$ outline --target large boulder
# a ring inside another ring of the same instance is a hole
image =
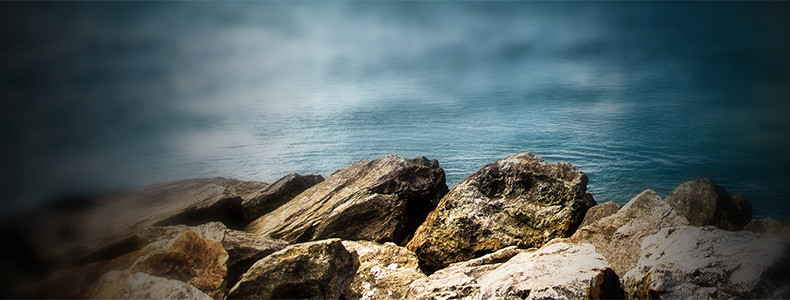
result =
[[[549,163],[529,153],[513,155],[485,166],[454,187],[440,202],[438,206],[417,230],[412,240],[408,243],[407,248],[417,254],[423,270],[430,273],[452,263],[466,260],[486,254],[511,245],[516,245],[522,248],[537,247],[556,237],[565,237],[573,233],[581,222],[588,208],[596,204],[586,192],[587,176],[568,163]]]
[[[616,213],[622,206],[614,202],[607,202],[602,204],[591,207],[587,212],[580,226],[578,227],[583,227],[598,221],[599,220],[609,216]]]
[[[122,271],[124,272],[114,271],[108,273],[100,278],[93,289],[89,292],[87,298],[96,299],[191,299],[210,300],[213,299],[193,286],[180,281],[154,276],[140,272]]]
[[[740,194],[731,197],[725,189],[718,185],[712,179],[706,178],[685,182],[673,190],[665,199],[668,204],[673,207],[678,214],[688,220],[691,225],[698,226],[712,225],[727,230],[742,230],[752,218],[752,206],[746,195]]]
[[[342,241],[343,245],[350,251],[356,251],[359,257],[360,266],[352,282],[342,294],[342,298],[349,299],[402,299],[412,281],[427,277],[419,269],[418,261],[414,253],[392,243],[379,244],[374,242],[364,241]]]
[[[339,239],[331,239],[293,245],[272,254],[258,261],[243,275],[241,279],[229,292],[228,298],[243,299],[320,298],[327,299],[338,299],[351,282],[359,266],[358,258],[355,252],[349,252],[343,245]]]
[[[587,243],[594,245],[597,252],[604,256],[616,273],[623,274],[634,267],[639,257],[641,243],[644,238],[657,232],[662,228],[674,226],[687,225],[686,220],[677,215],[671,207],[667,204],[652,190],[645,190],[631,200],[614,214],[599,220],[589,225],[580,228],[568,239],[562,242]]]
[[[507,248],[492,257],[454,264],[447,268],[436,272],[427,278],[415,282],[411,285],[406,298],[411,299],[447,299],[451,298],[478,299],[581,299],[622,298],[623,294],[619,284],[618,276],[609,268],[605,259],[590,244],[577,244],[555,243],[536,250],[520,251],[514,248]]]
[[[744,231],[738,232],[725,231],[712,227],[684,227],[663,228],[655,234],[644,239],[642,250],[637,266],[623,276],[626,289],[631,297],[644,298],[687,299],[736,298],[790,298],[790,273],[787,272],[790,267],[790,241],[786,236],[758,234]]]
[[[247,198],[242,197],[244,200],[242,204],[245,218],[249,222],[253,221],[263,215],[268,213],[287,202],[307,189],[325,180],[321,175],[302,175],[295,173],[291,173],[276,181],[270,185],[250,194]]]
[[[247,227],[247,231],[291,242],[301,242],[331,238],[341,238],[347,240],[363,240],[402,243],[434,207],[438,201],[447,191],[444,172],[436,160],[431,161],[425,158],[407,159],[392,154],[380,159],[359,162],[334,174],[324,181],[303,192],[287,203],[254,221]]]

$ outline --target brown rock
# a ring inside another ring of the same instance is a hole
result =
[[[752,219],[752,207],[747,197],[741,193],[732,198],[724,189],[709,178],[687,181],[680,185],[666,197],[666,201],[681,216],[687,219],[691,225],[698,226],[712,225],[727,230],[741,230]]]
[[[374,242],[362,241],[342,241],[343,245],[350,251],[356,251],[359,257],[360,266],[353,281],[343,293],[342,298],[347,299],[403,299],[410,283],[418,279],[427,277],[419,270],[418,261],[414,253],[392,243],[379,244]]]
[[[514,155],[485,166],[454,187],[440,202],[438,206],[418,229],[406,248],[415,252],[420,260],[421,268],[429,273],[442,268],[454,262],[463,261],[486,254],[511,245],[516,245],[522,248],[539,247],[552,238],[568,236],[573,233],[581,222],[587,209],[595,204],[591,198],[585,194],[587,181],[586,175],[567,163],[549,163],[528,153]]]
[[[247,227],[247,231],[291,242],[301,242],[335,237],[350,240],[364,240],[401,243],[417,226],[447,190],[444,172],[439,166],[437,161],[431,161],[425,158],[407,159],[393,155],[379,159],[359,162],[331,176],[326,180],[303,192],[292,200],[253,222]]]
[[[614,202],[607,202],[602,204],[591,207],[587,212],[580,226],[578,227],[583,227],[598,221],[599,220],[609,216],[617,212],[622,206]]]
[[[193,286],[180,281],[163,278],[154,276],[140,272],[123,271],[125,272],[114,271],[106,274],[97,282],[95,286],[88,294],[88,298],[97,299],[193,299],[210,300],[210,297]]]
[[[342,293],[352,281],[359,265],[358,257],[354,252],[350,252],[344,247],[339,239],[333,239],[293,245],[272,254],[256,262],[235,286],[230,291],[227,298],[242,299],[320,298],[327,299],[338,299]]]
[[[284,204],[307,189],[325,180],[321,175],[302,175],[295,173],[291,173],[276,181],[270,185],[251,194],[247,198],[243,197],[244,201],[242,204],[246,220],[250,222],[268,213]]]
[[[686,220],[677,215],[671,207],[667,204],[652,190],[646,190],[633,198],[616,213],[584,227],[579,228],[571,237],[563,242],[586,243],[594,245],[597,252],[604,256],[617,274],[623,274],[635,266],[641,251],[640,247],[644,238],[655,233],[662,228],[684,225],[688,224]]]

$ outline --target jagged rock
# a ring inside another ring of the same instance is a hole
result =
[[[677,215],[671,207],[667,204],[652,190],[646,190],[633,198],[616,213],[584,227],[579,228],[571,237],[563,242],[586,243],[594,245],[597,252],[604,256],[617,274],[623,274],[634,267],[639,257],[641,243],[644,238],[655,233],[662,228],[673,226],[687,225],[686,220]]]
[[[518,250],[514,247],[496,252],[494,256],[455,264],[445,269],[438,271],[425,279],[416,281],[410,286],[406,299],[581,299],[622,298],[623,294],[619,284],[618,276],[609,268],[605,259],[590,244],[577,244],[555,243],[536,250]]]
[[[230,291],[228,298],[260,299],[311,298],[338,299],[351,282],[359,266],[358,258],[355,252],[349,252],[338,239],[325,240],[292,245],[280,251],[274,253],[256,262],[234,287]]]
[[[706,178],[685,182],[673,190],[665,199],[668,204],[673,207],[678,214],[688,220],[691,225],[698,226],[711,225],[727,230],[741,230],[752,218],[752,205],[744,194],[738,194],[734,197],[729,196],[725,189],[718,185],[712,179]]]
[[[225,292],[225,278],[227,274],[227,268],[226,263],[228,255],[221,242],[205,239],[200,237],[192,231],[187,231],[172,239],[164,240],[150,244],[141,250],[141,254],[129,270],[141,272],[156,276],[183,281],[196,287],[211,297],[217,299],[223,299]]]
[[[230,191],[243,199],[243,201],[247,201],[251,199],[262,190],[270,186],[269,184],[265,182],[240,180],[233,178],[215,177],[213,178],[208,178],[190,179],[178,182],[181,183],[196,183],[205,185],[208,184],[213,184],[224,187]]]
[[[251,194],[247,198],[243,197],[244,201],[242,204],[246,220],[250,222],[271,211],[284,204],[307,189],[325,180],[321,175],[302,175],[295,173],[291,173],[276,181],[270,185]]]
[[[154,276],[140,272],[123,271],[125,272],[114,271],[106,274],[97,282],[95,286],[88,294],[88,298],[97,299],[191,299],[212,300],[210,297],[195,287],[183,282]]]
[[[655,234],[644,239],[642,250],[637,266],[623,276],[625,287],[630,297],[647,298],[685,299],[740,298],[786,298],[790,289],[790,275],[787,271],[790,266],[790,242],[787,237],[776,235],[766,235],[743,231],[737,232],[724,231],[713,227],[693,227],[683,226],[662,229]]]
[[[356,251],[359,257],[360,266],[352,282],[342,294],[342,298],[347,299],[403,299],[410,283],[418,279],[427,277],[420,271],[416,255],[404,248],[391,243],[380,244],[367,241],[342,241],[343,245],[350,251]]]
[[[591,207],[587,212],[579,228],[586,226],[611,215],[617,212],[622,206],[614,202],[607,202],[602,204]]]
[[[444,172],[435,160],[431,161],[425,158],[407,159],[392,154],[383,158],[369,161],[361,161],[331,176],[326,180],[312,187],[282,206],[254,221],[247,227],[247,231],[291,242],[302,242],[335,237],[350,240],[364,240],[402,243],[406,238],[435,206],[437,202],[447,191]]]
[[[454,187],[440,202],[438,206],[417,230],[412,240],[408,243],[407,248],[417,254],[422,269],[429,273],[442,268],[454,262],[463,261],[486,254],[511,245],[517,245],[522,248],[537,247],[556,237],[564,237],[573,233],[581,222],[588,208],[595,205],[594,200],[585,194],[587,181],[586,175],[567,163],[549,163],[529,153],[520,153],[485,166]]]

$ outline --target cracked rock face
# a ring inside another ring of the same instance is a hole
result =
[[[663,229],[644,239],[639,260],[635,268],[623,276],[625,288],[630,297],[642,298],[691,299],[733,298],[790,298],[790,276],[787,272],[790,262],[790,240],[787,236],[763,234],[743,231],[739,232],[732,232],[710,227],[693,227],[683,226]]]
[[[455,262],[467,260],[515,244],[522,248],[537,247],[554,238],[568,236],[579,226],[588,208],[596,203],[586,192],[587,176],[568,163],[549,163],[529,153],[513,155],[485,166],[454,187],[440,202],[438,206],[418,229],[407,248],[417,254],[423,270],[430,273]]]
[[[362,161],[334,174],[324,181],[303,192],[287,203],[254,221],[247,227],[246,231],[292,242],[302,242],[332,238],[340,238],[346,240],[367,240],[379,242],[392,242],[403,244],[408,237],[447,191],[444,172],[436,160],[431,161],[425,158],[407,159],[394,155],[390,155],[383,158],[367,161]]]
[[[350,251],[356,251],[359,257],[360,266],[353,281],[343,293],[342,298],[351,299],[403,299],[409,286],[413,281],[426,277],[419,269],[417,257],[409,250],[391,243],[380,244],[366,241],[342,241],[343,245]]]

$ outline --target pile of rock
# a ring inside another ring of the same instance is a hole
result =
[[[4,238],[19,246],[17,252],[5,254],[7,268],[2,289],[10,297],[61,298],[189,298],[212,299],[241,298],[269,299],[288,298],[420,299],[657,298],[790,298],[790,241],[780,223],[769,219],[752,220],[750,201],[742,195],[731,196],[709,178],[683,183],[663,200],[651,189],[643,192],[621,207],[613,202],[597,205],[591,194],[586,192],[587,176],[567,163],[549,163],[526,152],[488,164],[448,191],[444,173],[437,161],[424,158],[408,159],[392,155],[369,161],[361,161],[330,176],[290,174],[272,184],[221,178],[190,180],[161,185],[99,201],[100,205],[37,212],[3,226]]]

